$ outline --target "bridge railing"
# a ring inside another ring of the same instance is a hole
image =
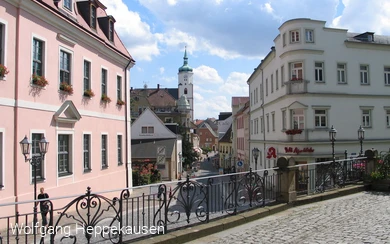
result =
[[[88,187],[85,194],[40,200],[5,204],[1,204],[0,208],[11,207],[16,204],[40,204],[41,201],[45,201],[45,208],[34,217],[34,213],[17,213],[12,216],[0,216],[0,226],[5,226],[0,232],[0,244],[9,243],[120,243],[139,239],[148,236],[167,233],[168,231],[208,222],[212,219],[220,218],[227,215],[234,215],[240,212],[269,205],[276,202],[280,194],[280,175],[273,169],[243,172],[199,178],[188,178],[184,180],[150,185],[146,187],[136,187],[95,193]],[[55,203],[59,200],[69,199],[68,203],[60,207]],[[48,221],[48,226],[42,226],[41,221],[45,215]]]

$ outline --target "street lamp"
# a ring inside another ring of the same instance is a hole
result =
[[[40,155],[35,155],[30,158],[27,157],[30,153],[31,143],[28,139],[26,135],[23,140],[20,143],[22,154],[23,154],[25,158],[25,162],[31,162],[29,163],[33,166],[34,172],[34,206],[33,210],[34,214],[34,221],[37,221],[37,202],[36,204],[37,196],[37,183],[36,178],[37,166],[41,164],[42,160],[44,159],[44,155],[48,152],[49,143],[44,137],[39,141],[39,145]],[[34,242],[35,240],[36,233],[34,230]]]
[[[329,138],[332,144],[332,149],[333,163],[335,163],[335,156],[334,147],[334,143],[336,139],[337,130],[335,129],[333,125],[332,125],[331,129],[329,131]]]
[[[360,156],[364,155],[363,154],[363,143],[365,130],[363,129],[361,125],[360,126],[358,130],[358,138],[360,142]]]
[[[255,170],[257,170],[257,162],[259,155],[259,149],[257,148],[253,148],[252,150],[252,154],[255,160]]]

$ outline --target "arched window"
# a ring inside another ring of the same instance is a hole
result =
[[[186,87],[184,90],[184,94],[187,94],[188,92]]]

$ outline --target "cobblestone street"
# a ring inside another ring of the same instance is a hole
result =
[[[212,243],[298,243],[355,243],[390,243],[390,194],[371,192],[364,192],[347,196],[297,207],[250,223],[192,241],[191,244]]]

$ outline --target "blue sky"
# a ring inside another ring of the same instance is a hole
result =
[[[274,39],[278,34],[278,28],[285,21],[295,18],[308,18],[326,21],[326,26],[347,29],[351,32],[359,32],[372,31],[377,34],[390,35],[390,0],[237,0],[100,0],[107,8],[107,13],[113,15],[116,20],[115,27],[123,42],[137,63],[131,70],[131,87],[142,88],[146,83],[150,88],[161,87],[176,88],[178,83],[177,77],[178,69],[183,63],[184,48],[186,45],[189,58],[189,65],[194,68],[195,119],[201,119],[212,117],[217,118],[219,113],[231,111],[231,96],[248,96],[248,88],[246,81],[260,61],[269,51]]]

